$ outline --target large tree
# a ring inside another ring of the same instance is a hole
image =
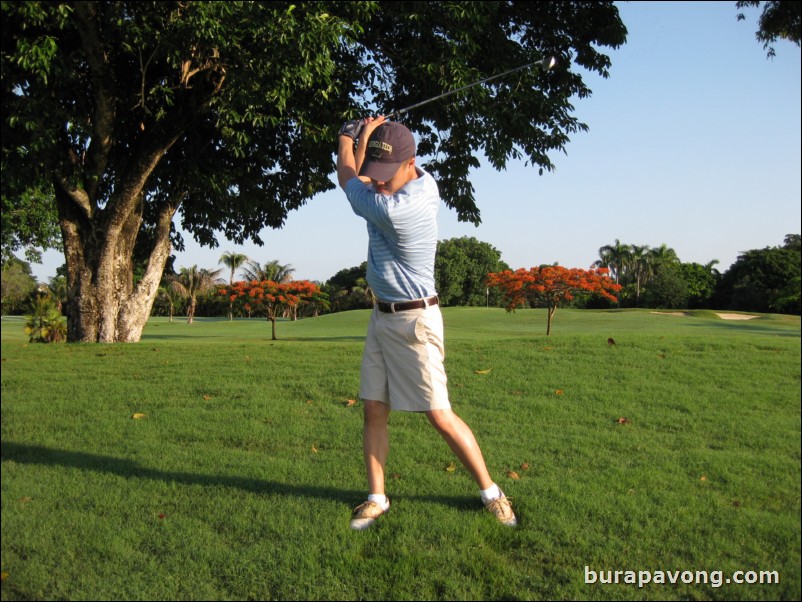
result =
[[[230,274],[229,285],[233,285],[236,270],[249,259],[244,253],[226,252],[220,258],[219,264],[223,264],[230,269]],[[228,314],[229,320],[233,320],[233,302],[229,301],[229,312]]]
[[[802,264],[799,234],[786,235],[783,247],[769,247],[751,250],[741,253],[735,262],[721,277],[716,293],[716,302],[723,308],[744,311],[766,312],[796,314],[800,314],[800,271]]]
[[[627,33],[612,2],[210,2],[134,1],[128,2],[2,2],[2,82],[4,115],[2,129],[2,211],[17,209],[31,192],[53,190],[68,271],[69,341],[138,341],[150,311],[171,248],[184,248],[172,221],[179,214],[182,228],[203,245],[216,246],[219,233],[238,245],[249,239],[260,245],[259,231],[282,226],[288,212],[333,185],[330,179],[337,128],[345,118],[394,110],[552,54],[559,63],[551,72],[526,69],[408,113],[405,122],[418,135],[420,156],[432,157],[427,166],[439,179],[443,198],[464,220],[479,221],[468,173],[480,164],[476,153],[481,148],[492,165],[502,169],[510,159],[524,159],[540,169],[553,169],[549,155],[564,150],[570,135],[588,128],[573,114],[572,100],[591,94],[572,64],[607,76],[610,60],[600,49],[622,45]],[[135,248],[147,258],[146,270],[135,280],[133,271]]]
[[[622,288],[608,276],[608,268],[593,268],[586,270],[575,268],[570,269],[555,265],[535,267],[529,269],[521,268],[515,271],[507,270],[501,272],[488,274],[487,280],[488,286],[497,287],[502,291],[508,312],[513,312],[517,307],[547,307],[547,325],[546,336],[550,335],[552,320],[557,308],[563,303],[571,301],[576,297],[596,294],[614,302],[618,301],[615,295]]]
[[[435,264],[435,278],[437,291],[442,305],[449,306],[484,306],[490,303],[489,295],[493,294],[492,305],[496,306],[501,302],[501,295],[497,290],[489,291],[487,284],[487,275],[492,272],[498,272],[510,269],[508,265],[501,260],[501,252],[488,243],[482,242],[473,237],[464,237],[443,240],[438,242]]]

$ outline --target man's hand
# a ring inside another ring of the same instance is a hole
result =
[[[350,137],[354,141],[358,140],[360,134],[363,128],[364,124],[364,120],[358,119],[360,120],[354,120],[346,121],[342,126],[340,130],[338,135],[342,136],[343,135]]]
[[[365,119],[348,121],[343,124],[338,135],[339,143],[338,147],[337,166],[338,182],[344,190],[347,183],[352,177],[357,177],[365,157],[368,141],[374,130],[387,120],[383,115],[376,117],[369,117]],[[353,143],[358,138],[359,142],[355,152]],[[363,182],[369,182],[368,178],[362,177]]]

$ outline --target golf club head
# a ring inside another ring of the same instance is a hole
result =
[[[556,64],[557,60],[555,56],[549,56],[542,60],[540,63],[541,68],[545,71],[551,70]]]

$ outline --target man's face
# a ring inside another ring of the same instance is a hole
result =
[[[391,179],[384,182],[375,180],[371,178],[371,182],[375,191],[383,195],[388,196],[392,195],[410,181],[418,177],[415,168],[415,159],[413,158],[402,164]]]

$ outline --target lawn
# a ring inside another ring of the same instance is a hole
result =
[[[151,320],[137,345],[29,345],[19,318],[2,319],[2,599],[227,600],[255,599],[484,600],[800,600],[800,317],[764,315],[752,320],[723,320],[712,311],[663,316],[649,311],[558,311],[548,338],[545,310],[445,308],[447,367],[453,408],[473,428],[494,478],[512,500],[520,519],[517,529],[504,528],[483,512],[474,483],[421,415],[393,414],[387,475],[392,511],[366,533],[349,530],[350,511],[366,495],[361,450],[361,403],[357,400],[359,363],[369,312],[358,311],[278,324],[278,341],[270,339],[270,323],[263,320]]]

